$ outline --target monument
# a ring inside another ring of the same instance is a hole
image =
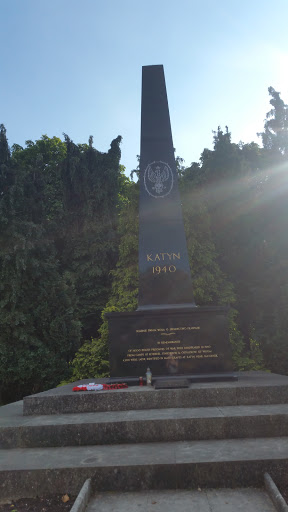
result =
[[[219,307],[197,307],[194,298],[179,192],[163,65],[142,67],[141,148],[140,167],[139,244],[139,288],[138,309],[134,312],[112,313],[107,314],[109,329],[110,373],[112,380],[120,380],[124,377],[137,378],[144,375],[149,366],[154,377],[185,377],[189,379],[204,376],[214,378],[233,378],[231,352],[228,329],[227,308]]]

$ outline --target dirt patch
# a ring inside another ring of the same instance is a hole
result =
[[[76,496],[64,495],[52,495],[40,497],[32,498],[24,498],[14,501],[10,501],[10,503],[0,505],[0,512],[69,512],[71,509],[76,499]]]

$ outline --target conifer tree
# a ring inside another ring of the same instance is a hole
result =
[[[116,265],[118,244],[117,237],[117,209],[119,188],[123,177],[122,169],[119,163],[121,154],[120,149],[121,136],[112,141],[110,149],[107,153],[100,153],[91,146],[93,141],[91,137],[88,145],[75,145],[66,135],[65,140],[67,152],[62,171],[64,190],[64,227],[60,259],[62,267],[69,271],[74,281],[78,299],[78,316],[82,324],[82,338],[87,339],[96,334],[100,324],[101,313],[107,301],[111,284],[111,271]]]
[[[119,203],[118,234],[119,254],[117,263],[115,268],[111,273],[112,282],[109,297],[101,316],[102,322],[98,335],[96,334],[79,349],[72,364],[73,368],[72,381],[88,377],[99,377],[109,375],[108,323],[105,317],[105,313],[118,311],[133,311],[137,308],[138,288],[138,209],[139,189],[138,184],[131,181],[127,178],[123,177],[119,193]]]
[[[266,115],[266,120],[264,126],[264,132],[257,134],[262,137],[263,148],[274,153],[274,158],[278,151],[283,155],[287,155],[288,151],[288,106],[280,97],[280,93],[270,86],[268,89],[269,95],[272,97],[270,103],[273,107]]]
[[[60,273],[53,241],[51,240],[44,213],[45,209],[43,202],[45,186],[45,176],[41,173],[37,162],[25,162],[18,157],[12,158],[9,150],[4,127],[2,127],[0,141],[1,168],[0,217],[1,226],[0,267],[0,376],[2,399],[6,401],[19,398],[26,394],[37,392],[57,384],[59,380],[69,374],[69,363],[78,347],[80,335],[80,323],[74,318],[75,302],[75,293],[69,279]]]

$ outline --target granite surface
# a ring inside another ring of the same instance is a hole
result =
[[[267,437],[286,436],[288,432],[288,404],[243,406],[155,409],[128,411],[113,411],[109,412],[30,416],[22,416],[22,402],[8,406],[5,415],[0,408],[0,448],[66,446],[80,446],[92,444],[110,444],[192,440]]]
[[[78,384],[91,382],[93,379],[81,381],[24,398],[23,403],[23,414],[30,415],[64,414],[78,412],[92,412],[130,410],[165,408],[209,407],[243,405],[288,403],[288,377],[262,372],[240,372],[238,381],[197,383],[191,384],[188,389],[156,390],[152,387],[143,387],[137,386],[120,390],[96,392],[72,392],[73,387]],[[95,382],[104,382],[105,379],[94,379]]]
[[[144,510],[147,512],[167,512],[167,510],[177,510],[177,512],[186,512],[196,510],[203,512],[267,512],[275,512],[275,509],[267,493],[260,489],[247,489],[232,489],[186,490],[148,491],[124,493],[98,493],[90,502],[86,512],[109,512],[113,511],[122,512],[134,512],[137,510]]]
[[[268,472],[279,486],[288,486],[288,447],[287,428],[288,378],[261,372],[251,372],[247,374],[240,373],[238,382],[196,383],[186,389],[156,391],[152,388],[136,387],[118,391],[73,393],[72,384],[23,399],[34,412],[40,404],[40,414],[36,416],[23,415],[22,401],[0,408],[0,437],[2,445],[0,452],[0,498],[13,498],[53,493],[77,493],[87,478],[91,478],[94,491],[121,491],[173,489],[189,489],[213,487],[263,486],[264,473]]]
[[[216,487],[263,486],[263,474],[267,472],[284,486],[288,484],[288,438],[271,438],[269,439],[253,439],[204,441],[168,443],[154,443],[127,445],[78,447],[35,449],[22,449],[0,450],[0,497],[28,493],[36,495],[40,488],[42,493],[57,492],[71,492],[73,488],[78,492],[86,479],[91,477],[94,488],[99,491],[114,490],[128,491],[146,489],[171,489],[180,488],[185,489],[201,487]]]

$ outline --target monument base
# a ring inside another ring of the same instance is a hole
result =
[[[205,380],[210,380],[209,375],[213,374],[213,380],[219,380],[220,374],[225,381],[228,374],[232,375],[233,369],[231,345],[229,340],[227,308],[221,307],[199,307],[193,308],[152,310],[118,313],[106,313],[109,328],[110,376],[113,380],[125,377],[127,384],[130,380],[136,383],[140,376],[144,377],[148,367],[150,368],[154,378],[163,376],[167,378],[185,376],[198,381],[201,375],[205,376]]]
[[[188,387],[193,383],[210,382],[215,382],[238,381],[238,377],[236,373],[212,373],[208,374],[199,374],[180,376],[182,375],[176,376],[152,376],[152,385],[156,389],[172,389]],[[107,380],[107,384],[120,383],[125,383],[129,386],[139,386],[139,377],[122,377],[113,377]],[[146,386],[146,380],[143,376],[143,382]],[[185,385],[181,384],[185,381]]]

